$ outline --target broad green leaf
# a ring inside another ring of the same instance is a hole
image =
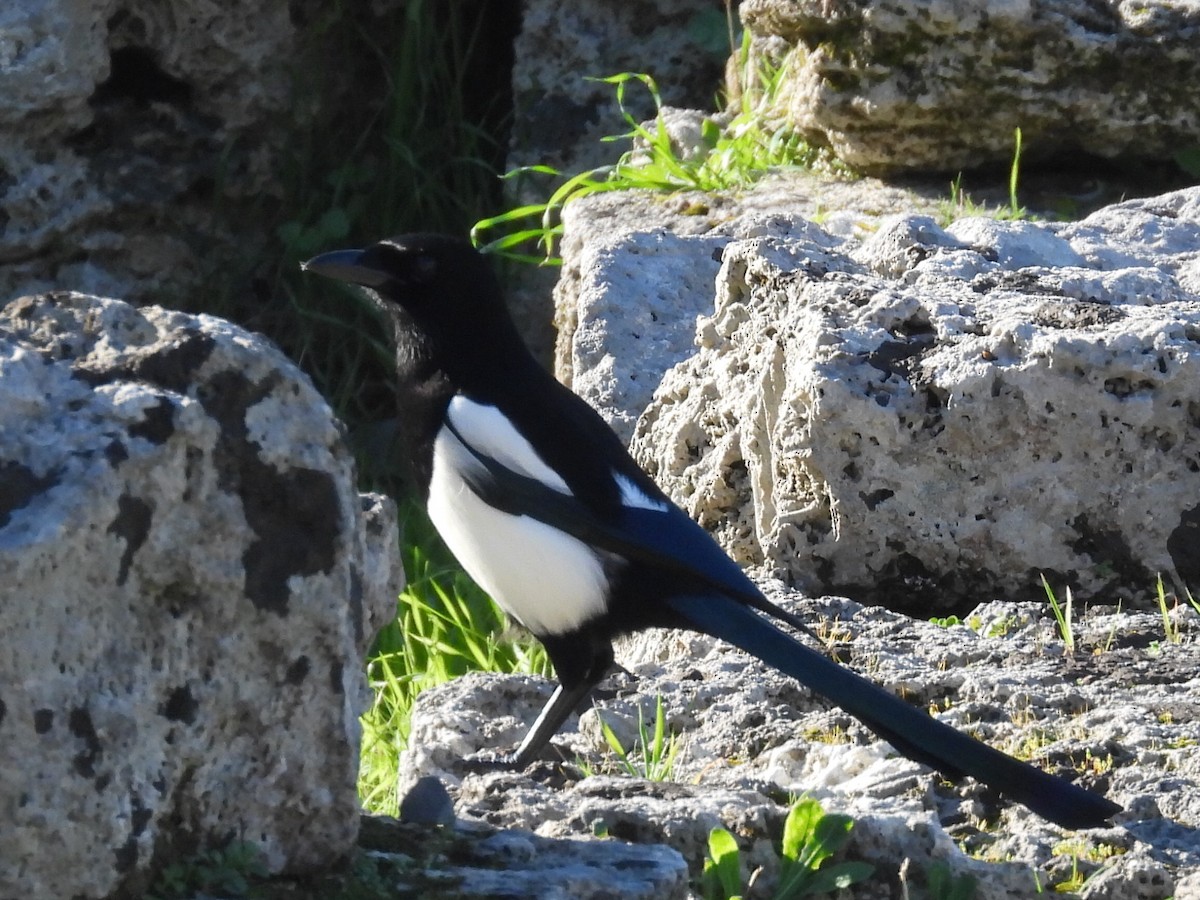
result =
[[[705,866],[706,873],[711,871],[722,892],[722,897],[732,899],[740,896],[741,884],[740,855],[736,840],[730,832],[722,828],[712,829],[709,838],[709,858]]]

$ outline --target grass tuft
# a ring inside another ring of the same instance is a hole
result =
[[[668,732],[661,694],[656,701],[655,719],[652,724],[646,722],[641,709],[638,710],[638,733],[631,748],[626,749],[609,724],[601,717],[601,729],[606,742],[617,758],[620,770],[630,776],[651,781],[673,781],[676,760],[683,744],[680,736],[673,732]],[[579,767],[587,777],[597,773],[593,767],[581,762]]]
[[[1073,597],[1070,585],[1066,589],[1065,603],[1060,604],[1044,575],[1042,574],[1041,579],[1044,590],[1057,623],[1060,636],[1063,641],[1065,653],[1070,654],[1076,650],[1076,644],[1073,620]]]
[[[739,52],[743,86],[736,114],[722,127],[716,117],[703,120],[700,147],[684,149],[677,147],[666,125],[659,89],[650,74],[627,72],[595,80],[611,85],[628,131],[602,140],[632,142],[632,146],[614,163],[569,176],[548,166],[524,167],[508,173],[506,179],[546,176],[561,181],[544,203],[528,204],[476,222],[471,237],[481,249],[520,261],[556,265],[562,262],[555,254],[555,243],[562,233],[561,212],[570,201],[601,193],[633,189],[667,193],[683,191],[719,192],[747,186],[768,174],[787,169],[812,169],[824,166],[845,175],[849,172],[826,151],[809,144],[793,131],[772,127],[766,112],[774,103],[788,70],[788,60],[776,66],[760,65],[752,72],[747,34]],[[630,111],[626,101],[627,92],[638,85],[650,93],[656,113],[652,122],[641,123]]]
[[[1018,193],[1023,145],[1022,131],[1019,127],[1014,130],[1014,148],[1008,181],[1009,194],[1007,207],[996,207],[974,201],[963,187],[961,171],[949,185],[949,198],[940,203],[938,218],[941,224],[946,225],[960,218],[973,217],[981,217],[1012,221],[1038,219],[1019,203]]]

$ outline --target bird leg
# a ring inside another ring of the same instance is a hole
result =
[[[555,668],[560,682],[515,752],[511,754],[478,753],[463,761],[469,771],[515,770],[524,768],[534,761],[578,705],[590,695],[614,665],[612,646],[606,636],[596,633],[565,637],[547,636],[541,638]]]
[[[516,765],[521,768],[532,762],[578,705],[590,694],[596,683],[592,682],[582,682],[569,689],[561,684],[557,686],[552,696],[540,713],[513,756]]]
[[[515,752],[508,754],[481,752],[464,759],[464,765],[470,771],[479,772],[501,770],[521,770],[533,762],[578,704],[588,696],[599,680],[594,681],[582,681],[569,688],[559,684]]]

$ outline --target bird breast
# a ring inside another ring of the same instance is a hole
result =
[[[529,516],[505,513],[487,504],[471,489],[463,474],[480,463],[447,426],[442,428],[435,440],[427,511],[440,535],[468,574],[511,616],[537,636],[568,634],[605,613],[608,582],[600,555],[587,544]],[[518,435],[515,439],[521,441],[524,470],[536,464],[546,468],[546,473],[530,473],[557,489],[570,492],[554,472],[539,461],[533,449]],[[456,416],[451,418],[469,441],[471,428],[463,429],[463,415]]]

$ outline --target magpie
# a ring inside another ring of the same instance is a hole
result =
[[[527,350],[508,312],[500,286],[486,259],[465,240],[437,234],[412,234],[380,241],[367,248],[326,252],[302,264],[305,270],[362,287],[393,331],[404,456],[433,524],[469,575],[509,614],[543,643],[560,684],[514,753],[491,758],[498,765],[522,768],[535,759],[577,705],[589,695],[613,665],[613,638],[652,627],[692,629],[727,641],[795,679],[855,716],[902,754],[952,777],[972,776],[1051,821],[1068,828],[1098,827],[1122,808],[1107,799],[1011,757],[952,728],[795,639],[770,619],[803,629],[800,619],[772,604],[701,526],[681,511],[633,460],[620,440],[591,407],[553,378]]]

